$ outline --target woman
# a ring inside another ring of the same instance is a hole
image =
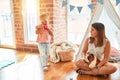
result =
[[[103,24],[101,23],[93,23],[91,28],[91,32],[89,33],[91,33],[91,37],[87,39],[86,40],[82,51],[82,55],[85,56],[87,52],[93,53],[99,60],[100,58],[100,62],[95,67],[91,69],[84,59],[79,60],[75,62],[76,67],[78,68],[76,72],[78,72],[80,74],[96,75],[98,75],[108,76],[108,74],[114,73],[116,71],[116,67],[115,67],[108,62],[110,53],[110,50],[111,48],[109,40],[106,38],[105,33],[105,28]]]

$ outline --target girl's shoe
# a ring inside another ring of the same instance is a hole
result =
[[[44,66],[43,69],[43,71],[48,71],[48,67],[46,66]]]
[[[82,69],[78,69],[77,68],[76,73],[80,72],[78,71]]]
[[[79,69],[75,71],[77,72],[77,73],[81,75],[85,74],[85,71],[81,69]]]
[[[107,74],[105,75],[97,75],[97,77],[102,78],[108,78],[110,76]]]
[[[50,63],[47,63],[47,67],[51,66],[50,65]]]

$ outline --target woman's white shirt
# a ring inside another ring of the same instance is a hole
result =
[[[89,52],[95,55],[99,60],[103,60],[104,56],[104,50],[105,52],[104,48],[105,50],[105,44],[106,46],[107,39],[105,39],[103,43],[103,46],[99,47],[95,47],[95,44],[93,43],[89,43],[88,46],[88,51],[86,52]]]

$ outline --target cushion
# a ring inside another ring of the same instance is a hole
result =
[[[120,56],[120,51],[113,47],[111,47],[110,55],[113,56]]]
[[[62,61],[72,61],[74,56],[75,51],[73,50],[65,50],[58,52],[61,62]]]

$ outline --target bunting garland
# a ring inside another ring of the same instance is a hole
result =
[[[75,7],[76,6],[70,5],[70,11],[72,11]]]
[[[74,5],[70,5],[70,12],[74,10],[75,6]],[[81,13],[81,11],[83,7],[77,7],[78,12]]]
[[[75,7],[76,7],[79,13],[81,13],[81,11],[83,7],[74,6],[75,5],[69,5],[70,11],[70,12],[74,10]],[[67,1],[63,0],[62,3],[62,7],[64,7],[68,4]],[[91,3],[92,4],[88,4],[88,7],[92,10],[94,7],[95,6]],[[103,4],[103,1],[105,0],[96,0],[101,4]],[[116,7],[120,2],[120,0],[116,0]],[[56,0],[56,1],[57,1],[58,0]]]
[[[63,0],[62,3],[62,7],[66,6],[67,5],[67,1],[65,1]]]
[[[82,7],[77,7],[79,13],[81,13]]]
[[[116,0],[116,7],[120,2],[120,0]]]
[[[101,4],[103,4],[103,0],[99,0],[97,1]]]
[[[92,3],[87,6],[92,10],[94,7]]]

